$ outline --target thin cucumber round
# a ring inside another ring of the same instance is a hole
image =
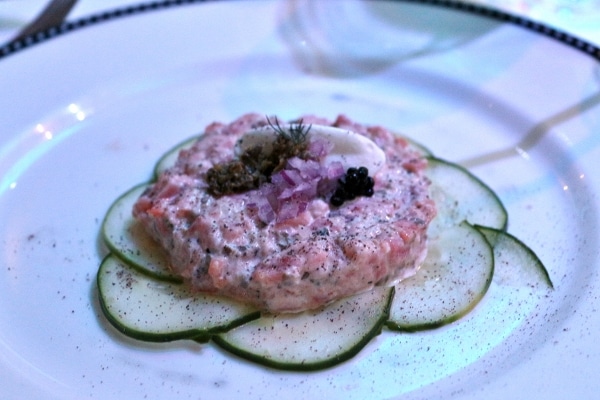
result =
[[[145,234],[140,226],[136,222],[131,213],[134,204],[146,188],[148,184],[143,184],[135,187],[125,193],[116,200],[109,209],[102,224],[102,234],[105,242],[110,251],[129,264],[139,270],[160,280],[176,282],[181,282],[181,278],[174,275],[168,270],[167,256],[165,252],[149,235]]]
[[[421,143],[409,137],[402,135],[398,135],[407,141],[410,147],[411,147],[421,155],[421,156],[426,157],[433,157],[433,152],[427,147]]]
[[[105,315],[115,328],[130,337],[145,341],[164,342],[181,339],[208,340],[213,334],[225,331],[259,317],[260,313],[252,308],[231,300],[209,295],[200,295],[192,292],[183,284],[158,281],[132,268],[113,255],[108,255],[102,262],[97,275],[97,283],[101,307]]]
[[[461,166],[438,158],[430,157],[426,173],[432,182],[430,190],[438,211],[438,226],[442,228],[458,225],[465,220],[474,225],[480,225],[502,230],[506,230],[508,219],[508,214],[500,199],[485,183]],[[430,231],[430,235],[436,235],[435,231]]]
[[[495,282],[500,285],[507,286],[518,286],[534,288],[541,283],[547,288],[554,288],[553,283],[547,270],[539,258],[532,249],[515,236],[504,231],[488,227],[476,225],[475,228],[482,232],[493,247],[494,255],[497,265],[494,277]]]
[[[220,347],[243,358],[271,367],[288,370],[314,370],[330,367],[352,358],[373,338],[381,333],[382,327],[389,315],[389,309],[393,296],[393,287],[377,287],[373,290],[340,300],[320,310],[294,314],[268,315],[222,334],[216,335],[213,339]]]
[[[458,320],[474,308],[484,296],[490,285],[494,271],[494,256],[491,247],[482,233],[468,223],[464,222],[459,225],[444,229],[439,236],[430,242],[428,255],[416,275],[396,284],[396,295],[390,311],[390,317],[386,325],[392,330],[415,331],[436,328]]]
[[[98,272],[97,281],[101,307],[108,320],[121,332],[136,339],[157,342],[188,339],[204,342],[212,339],[218,346],[242,358],[270,367],[283,370],[310,371],[331,367],[353,357],[386,327],[391,330],[411,332],[438,327],[455,321],[473,309],[486,294],[492,280],[502,285],[534,285],[544,281],[544,287],[553,287],[548,273],[533,251],[515,237],[506,233],[507,213],[499,198],[486,184],[461,166],[433,157],[429,150],[413,140],[408,139],[411,145],[429,159],[427,174],[432,182],[431,191],[439,213],[429,227],[429,250],[427,258],[416,275],[391,287],[377,287],[373,290],[340,300],[320,310],[278,315],[263,314],[236,301],[191,292],[180,280],[168,271],[166,253],[135,224],[130,209],[148,185],[137,186],[120,197],[110,208],[103,222],[102,233],[111,254],[104,259]],[[192,145],[197,136],[174,146],[155,164],[155,177],[174,164],[181,150]]]

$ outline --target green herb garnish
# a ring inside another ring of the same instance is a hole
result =
[[[285,141],[298,145],[303,144],[306,142],[307,135],[313,125],[305,126],[301,118],[296,124],[292,123],[289,128],[289,131],[287,131],[281,127],[276,116],[273,124],[268,117],[266,117],[269,125],[279,136],[278,141],[281,136]]]

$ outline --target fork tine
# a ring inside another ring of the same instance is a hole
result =
[[[75,4],[77,0],[52,0],[33,21],[23,28],[11,41],[16,41],[33,34],[61,24]]]

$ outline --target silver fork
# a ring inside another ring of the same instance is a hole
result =
[[[51,0],[35,19],[24,27],[10,42],[17,41],[26,37],[59,25],[63,22],[70,11],[75,4],[77,0]]]

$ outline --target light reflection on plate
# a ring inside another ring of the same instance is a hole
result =
[[[596,313],[598,226],[597,208],[599,135],[597,63],[591,57],[538,34],[478,16],[425,5],[376,2],[291,2],[230,2],[169,8],[86,28],[12,55],[0,62],[0,87],[9,88],[15,97],[0,95],[0,239],[0,382],[18,382],[8,398],[37,397],[75,398],[212,397],[271,397],[384,398],[405,394],[409,398],[507,398],[506,384],[520,397],[571,398],[595,383],[590,374],[600,358],[592,333],[600,326]],[[135,342],[118,334],[103,320],[95,297],[94,274],[105,251],[98,237],[99,222],[113,199],[130,187],[149,178],[154,162],[166,149],[197,132],[214,120],[228,121],[249,110],[293,118],[307,112],[332,117],[341,112],[366,123],[378,123],[417,138],[442,157],[467,164],[500,194],[510,213],[509,230],[530,244],[547,264],[557,288],[550,298],[528,303],[522,310],[528,318],[498,321],[505,299],[492,292],[472,316],[438,331],[412,335],[382,334],[352,361],[331,370],[308,374],[282,373],[247,364],[211,346],[184,342],[158,345]]]

